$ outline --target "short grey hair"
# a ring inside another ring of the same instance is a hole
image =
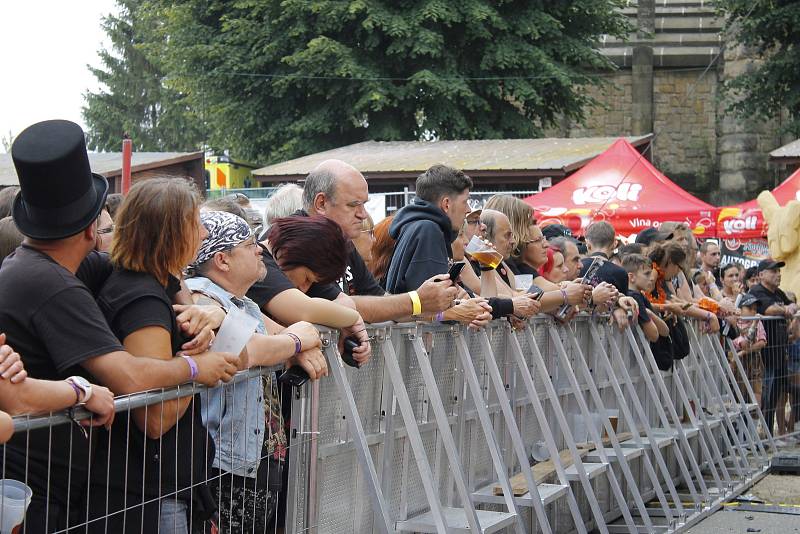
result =
[[[323,167],[315,169],[308,174],[305,180],[303,188],[302,200],[303,208],[308,211],[313,208],[314,200],[319,193],[323,193],[329,200],[333,201],[336,189],[336,173]]]
[[[497,217],[502,213],[496,210],[488,209],[484,209],[480,216],[480,222],[486,226],[486,236],[485,236],[488,240],[493,241],[495,237]]]
[[[269,226],[275,219],[290,216],[302,208],[303,208],[303,197],[304,189],[295,184],[284,184],[277,189],[273,195],[269,198],[264,210],[264,223]]]
[[[607,248],[615,244],[615,232],[614,227],[609,223],[604,221],[600,221],[591,224],[587,229],[585,234],[587,242],[598,248]]]

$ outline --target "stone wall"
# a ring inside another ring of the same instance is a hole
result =
[[[716,158],[717,138],[716,134],[718,73],[713,69],[707,71],[704,76],[702,70],[665,70],[654,70],[654,142],[652,160],[656,167],[688,191],[704,197],[718,185]]]
[[[654,70],[653,132],[656,136],[649,157],[660,170],[691,192],[704,196],[716,186],[716,101],[718,76],[716,70],[711,70],[701,79],[699,70]],[[586,92],[598,101],[598,105],[588,109],[584,124],[563,124],[546,132],[548,136],[580,137],[603,136],[632,136],[633,103],[632,98],[633,76],[630,70],[622,70],[605,77],[607,84],[599,87],[590,87]]]

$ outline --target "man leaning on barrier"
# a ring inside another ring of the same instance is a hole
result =
[[[219,504],[219,527],[221,532],[249,532],[269,526],[275,513],[287,443],[274,371],[238,383],[217,387],[201,395],[203,421],[217,448],[209,483]],[[263,316],[257,304],[245,296],[251,285],[268,274],[254,234],[245,220],[225,212],[202,213],[201,219],[208,233],[190,270],[192,276],[185,281],[197,303],[219,305],[228,313],[237,308],[257,321],[256,332],[243,353],[246,367],[261,366],[282,368],[284,364],[302,366],[313,380],[327,374],[327,365],[321,352],[319,334],[310,323],[301,323],[285,329]]]
[[[97,240],[97,219],[104,205],[108,184],[104,177],[91,173],[82,129],[69,121],[47,121],[31,126],[19,135],[12,146],[12,156],[22,191],[15,199],[13,211],[14,221],[26,238],[21,247],[3,262],[0,272],[0,322],[10,344],[19,352],[31,378],[58,379],[73,375],[94,377],[118,394],[172,386],[192,380],[213,386],[221,379],[229,380],[236,371],[236,357],[228,354],[207,353],[165,361],[130,356],[112,334],[89,289],[98,289],[110,269],[107,259],[93,250]],[[77,514],[85,494],[90,440],[77,425],[58,425],[49,429],[35,430],[11,440],[5,447],[4,477],[27,481],[34,494],[27,516],[26,531],[32,533],[66,528],[69,512]],[[109,411],[97,415],[102,420],[112,417]]]
[[[316,285],[309,290],[309,296],[317,296],[346,303],[351,302],[366,321],[372,323],[409,318],[413,315],[440,312],[450,307],[458,291],[447,277],[447,265],[419,279],[417,283],[410,284],[403,294],[389,295],[373,276],[361,256],[351,242],[361,235],[363,221],[368,217],[365,205],[369,198],[367,182],[358,170],[344,162],[337,160],[328,160],[317,166],[306,178],[303,190],[303,215],[322,215],[338,223],[349,240],[348,263],[344,277],[338,284]]]

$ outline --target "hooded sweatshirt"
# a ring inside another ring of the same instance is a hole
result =
[[[427,201],[415,198],[413,202],[400,209],[395,216],[389,228],[389,235],[397,241],[386,277],[386,290],[394,294],[415,290],[433,275],[448,273],[449,259],[452,255],[451,243],[456,236],[449,218],[441,209]]]

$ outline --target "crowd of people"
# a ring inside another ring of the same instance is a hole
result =
[[[608,315],[620,330],[639,323],[661,370],[689,353],[685,318],[696,318],[705,330],[729,337],[747,369],[747,378],[759,389],[770,430],[777,411],[779,426],[790,424],[777,408],[796,398],[789,370],[800,371],[797,352],[788,350],[797,336],[796,305],[779,289],[781,264],[766,259],[750,272],[733,265],[719,266],[719,246],[708,240],[699,246],[685,223],[669,223],[639,232],[635,243],[624,244],[607,222],[592,223],[579,240],[563,225],[538,226],[531,206],[510,195],[494,195],[479,209],[470,204],[471,179],[458,169],[436,164],[416,178],[416,199],[375,225],[367,212],[368,184],[359,170],[337,159],[320,163],[300,185],[285,185],[272,196],[264,213],[254,213],[243,196],[204,201],[188,180],[156,177],[135,183],[127,195],[109,195],[105,178],[90,171],[82,129],[66,121],[44,121],[20,133],[11,149],[21,188],[0,192],[0,419],[5,477],[26,481],[34,489],[25,531],[44,532],[85,524],[90,532],[230,532],[274,524],[278,513],[288,444],[285,422],[290,414],[277,382],[290,371],[316,381],[329,374],[316,324],[340,330],[340,353],[349,339],[355,366],[365,365],[372,355],[366,323],[420,321],[459,323],[476,330],[499,318],[520,329],[530,317],[543,312],[566,324],[579,312]],[[59,411],[78,405],[92,413],[90,420],[14,435],[10,415]],[[114,396],[188,383],[205,384],[206,390],[115,415]],[[239,355],[213,351],[214,335],[228,319],[253,324],[249,340]],[[241,379],[233,376],[249,367],[263,370]],[[761,322],[756,314],[783,319]]]

